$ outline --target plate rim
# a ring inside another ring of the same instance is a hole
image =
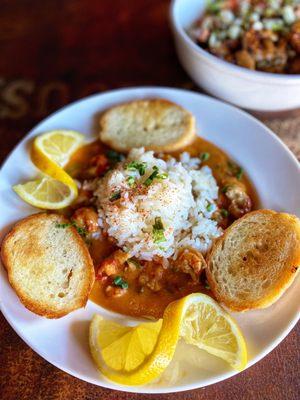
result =
[[[55,111],[32,127],[24,137],[16,144],[3,161],[0,170],[0,179],[12,153],[16,151],[32,135],[33,131],[37,131],[41,125],[45,123],[56,115],[73,106],[78,105],[94,98],[100,98],[110,94],[127,93],[133,97],[136,93],[144,92],[144,97],[152,98],[149,95],[153,96],[152,91],[164,91],[167,96],[171,91],[173,94],[180,93],[184,93],[188,95],[192,95],[199,96],[206,101],[220,104],[249,120],[251,120],[260,126],[267,134],[271,135],[288,155],[291,160],[300,173],[300,164],[294,154],[280,138],[268,127],[254,116],[235,106],[196,91],[172,87],[162,86],[153,86],[138,86],[119,88],[98,93],[77,100],[66,105]],[[189,384],[185,384],[182,388],[181,385],[158,388],[143,386],[132,387],[115,384],[106,380],[100,382],[62,366],[55,362],[49,361],[42,351],[37,349],[25,338],[20,330],[15,325],[3,306],[0,295],[0,310],[7,321],[12,328],[31,349],[48,362],[64,372],[79,379],[92,384],[114,390],[133,393],[158,394],[175,393],[202,388],[222,381],[241,373],[233,370],[222,374],[216,378],[207,378],[204,385],[196,382]],[[295,315],[288,325],[266,348],[250,361],[249,361],[245,370],[249,368],[258,362],[276,348],[291,331],[295,326],[300,318],[300,310]],[[157,94],[158,97],[162,97],[165,93]],[[3,269],[4,267],[0,261]]]
[[[283,141],[266,125],[256,117],[244,110],[234,105],[200,92],[193,90],[184,89],[175,87],[146,85],[144,86],[133,86],[118,88],[97,93],[84,97],[69,103],[58,109],[53,112],[40,121],[29,130],[22,139],[18,141],[2,162],[0,169],[0,176],[10,156],[20,145],[26,141],[33,131],[60,112],[64,111],[68,108],[91,99],[109,94],[112,94],[120,92],[133,92],[143,90],[147,91],[156,90],[161,90],[186,93],[196,95],[206,99],[206,100],[218,103],[240,114],[258,124],[282,146],[283,146],[293,160],[300,171],[300,164],[295,155]]]

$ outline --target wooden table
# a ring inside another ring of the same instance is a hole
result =
[[[44,0],[39,2],[34,0],[22,0],[16,1],[2,0],[0,18],[0,163],[32,126],[53,111],[70,102],[90,94],[119,87],[142,85],[160,85],[180,87],[197,90],[178,64],[173,46],[167,17],[169,0]],[[128,394],[97,387],[74,378],[52,366],[36,354],[19,338],[1,315],[0,320],[0,400],[51,400],[68,399],[81,400],[152,399],[156,398],[172,400],[219,400],[223,399],[238,400],[277,400],[284,399],[295,400],[300,398],[299,326],[270,354],[258,364],[229,380],[206,388],[178,394],[156,395],[146,395]],[[300,153],[300,117],[291,113],[290,118],[265,120],[287,143],[299,157]]]

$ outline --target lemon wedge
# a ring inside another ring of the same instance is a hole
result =
[[[101,354],[102,358],[106,365],[108,367],[118,371],[125,371],[130,372],[139,366],[149,354],[151,354],[157,341],[157,338],[161,328],[162,320],[152,323],[143,323],[135,327],[128,327],[122,326],[111,321],[104,320],[100,316],[96,316],[93,322],[94,329],[99,330],[98,341],[100,348],[102,349]]]
[[[66,207],[72,203],[78,194],[77,185],[70,175],[65,172],[63,168],[70,158],[73,152],[77,150],[83,142],[84,136],[77,132],[69,130],[54,130],[36,137],[31,150],[31,158],[36,167],[47,176],[27,183],[14,186],[13,188],[18,195],[26,202],[36,207],[46,209],[60,209]]]
[[[207,295],[196,293],[171,303],[166,309],[162,320],[141,324],[134,327],[124,327],[114,322],[105,320],[96,314],[91,322],[89,339],[91,353],[100,371],[110,380],[120,384],[129,385],[140,385],[148,383],[157,378],[166,368],[172,359],[180,336],[188,343],[196,346],[227,361],[234,369],[241,370],[245,368],[247,361],[247,353],[245,341],[241,332],[232,318],[212,299]]]
[[[16,193],[26,202],[35,207],[45,209],[60,209],[66,207],[73,202],[77,195],[77,190],[76,192],[71,188],[63,183],[59,181],[52,178],[47,177],[43,177],[43,178],[32,181],[27,182],[24,184],[15,185],[13,188]]]
[[[186,298],[185,311],[181,326],[181,335],[186,343],[194,345],[201,349],[205,350],[209,353],[221,358],[230,364],[233,369],[240,371],[246,367],[247,361],[247,350],[245,340],[242,333],[237,324],[229,314],[219,306],[219,304],[209,296],[202,294],[192,294]],[[175,311],[172,318],[179,318]]]
[[[156,378],[163,372],[170,362],[173,356],[177,342],[177,337],[164,337],[165,330],[161,329],[163,321],[144,323],[134,327],[125,327],[110,321],[106,321],[100,315],[95,315],[91,323],[89,339],[91,353],[99,369],[109,380],[125,385],[141,385],[149,382]]]

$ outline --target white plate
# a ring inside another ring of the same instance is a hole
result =
[[[23,203],[12,191],[11,186],[36,175],[36,171],[29,159],[28,149],[32,138],[36,135],[52,129],[73,129],[85,133],[88,139],[94,137],[95,119],[96,114],[114,104],[144,97],[152,98],[157,97],[167,98],[184,106],[196,116],[199,134],[211,141],[224,150],[246,170],[257,190],[262,207],[292,213],[300,216],[300,173],[297,160],[282,142],[262,124],[247,114],[233,107],[194,92],[165,88],[139,88],[118,90],[89,97],[64,108],[46,119],[30,132],[11,154],[3,166],[0,175],[0,228],[2,237],[13,223],[37,210]],[[49,320],[35,315],[23,307],[8,282],[5,270],[1,267],[0,291],[1,309],[8,322],[30,347],[49,362],[68,373],[88,382],[114,389],[144,393],[160,393],[180,391],[202,387],[228,378],[236,374],[223,361],[180,343],[171,367],[168,371],[179,370],[179,379],[174,383],[167,382],[168,374],[159,382],[142,387],[124,387],[109,382],[99,375],[93,363],[88,350],[88,326],[93,314],[98,313],[130,324],[132,319],[108,312],[90,301],[85,309],[79,310],[57,320]],[[249,312],[234,315],[245,335],[249,353],[249,366],[253,365],[278,345],[294,326],[299,318],[299,299],[300,281],[298,278],[283,297],[274,305],[268,309]]]

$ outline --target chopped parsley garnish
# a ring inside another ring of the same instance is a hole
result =
[[[207,10],[211,13],[218,13],[222,8],[222,1],[211,1],[211,0],[207,2]]]
[[[237,173],[236,172],[236,177],[239,181],[242,177],[243,175],[243,169],[240,167],[239,166]]]
[[[166,179],[168,176],[169,175],[165,172],[158,174],[156,178],[159,179]]]
[[[73,226],[73,224],[71,223],[57,223],[56,226],[56,228],[65,228]]]
[[[137,161],[133,161],[128,164],[127,163],[126,169],[130,171],[135,171],[137,170],[142,177],[145,173],[146,167],[147,167],[147,163],[143,162],[141,163],[135,162]]]
[[[166,179],[168,176],[168,174],[164,172],[163,173],[159,173],[159,170],[157,166],[153,166],[153,171],[149,177],[144,181],[144,185],[146,186],[150,186],[154,179]]]
[[[166,251],[166,248],[162,246],[158,246],[158,248],[162,251]]]
[[[131,187],[133,187],[135,184],[135,178],[133,176],[129,176],[126,178],[127,184]]]
[[[226,209],[222,208],[220,212],[221,212],[221,215],[225,218],[227,218],[229,214],[229,213]]]
[[[225,185],[227,186],[224,186],[221,190],[222,193],[226,193],[227,191],[230,187],[230,185]]]
[[[127,261],[127,263],[132,263],[136,268],[140,269],[141,267],[141,265],[138,260],[133,257],[131,259],[130,257]]]
[[[160,216],[155,218],[155,223],[154,223],[152,232],[153,236],[153,239],[154,243],[158,244],[166,241],[166,239],[164,235],[164,230],[165,230]]]
[[[120,190],[115,192],[114,192],[109,199],[111,202],[112,202],[121,198],[121,192]]]
[[[213,205],[214,204],[210,203],[206,206],[206,210],[209,212],[212,211],[213,207]]]
[[[236,164],[230,161],[229,160],[227,164],[230,170],[232,175],[234,175],[239,181],[242,177],[243,173],[243,169]]]
[[[106,153],[106,155],[110,161],[115,162],[115,163],[118,162],[122,161],[124,158],[125,157],[121,154],[113,150],[108,150]]]
[[[87,234],[87,232],[85,228],[79,226],[75,221],[72,221],[68,223],[57,223],[56,226],[58,228],[62,228],[75,227],[75,228],[81,237],[86,238]]]
[[[116,276],[113,281],[115,285],[121,287],[123,289],[128,289],[128,283],[120,276]]]
[[[210,157],[210,153],[206,152],[204,152],[200,154],[200,158],[202,162],[203,162],[207,161]]]
[[[210,286],[207,281],[206,281],[204,285],[205,289],[210,290]]]
[[[80,236],[81,235],[82,237],[86,237],[87,233],[85,229],[79,226],[75,223],[73,225],[76,229]]]

